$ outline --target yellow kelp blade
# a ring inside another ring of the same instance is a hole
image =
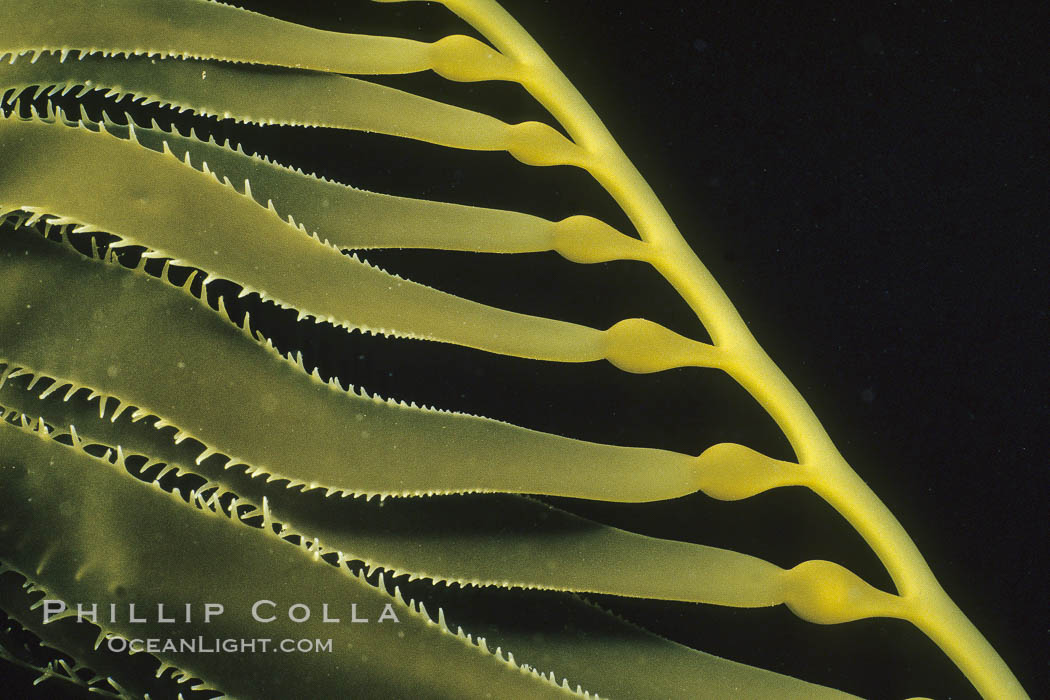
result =
[[[649,322],[629,319],[604,332],[580,325],[506,311],[469,301],[393,276],[356,259],[349,258],[285,220],[273,208],[265,208],[208,173],[187,166],[170,155],[145,148],[106,132],[32,119],[0,118],[0,144],[4,149],[5,170],[0,178],[0,212],[21,209],[117,235],[124,244],[140,244],[153,253],[204,270],[306,315],[348,328],[455,343],[496,353],[553,361],[582,362],[605,358],[631,372],[650,372],[687,364],[709,365],[721,359],[711,346],[687,339]],[[48,175],[41,177],[38,158],[47,152]],[[97,179],[99,168],[112,177]]]
[[[266,653],[201,654],[164,651],[154,654],[163,662],[203,679],[207,685],[239,697],[363,696],[408,697],[407,689],[426,687],[431,697],[557,697],[572,694],[559,666],[571,666],[603,685],[611,696],[641,699],[674,687],[689,697],[718,698],[735,688],[753,698],[841,698],[850,696],[784,676],[728,661],[672,644],[636,629],[569,597],[557,608],[566,622],[538,637],[521,630],[491,630],[485,639],[449,630],[442,610],[433,623],[421,605],[405,604],[397,590],[390,599],[381,578],[378,590],[357,576],[323,562],[324,542],[305,549],[282,541],[269,526],[257,531],[238,523],[211,502],[191,493],[200,510],[128,475],[120,457],[114,465],[81,452],[79,437],[67,435],[73,446],[60,445],[40,426],[35,432],[0,421],[0,449],[6,458],[0,528],[18,522],[18,535],[0,544],[0,557],[48,591],[48,597],[69,602],[120,600],[115,621],[99,620],[105,632],[135,638],[244,639],[261,625],[251,611],[276,619],[262,624],[270,639],[332,639],[332,653],[297,655],[295,678],[273,677]],[[636,669],[639,664],[667,673],[655,683]],[[181,576],[158,577],[151,574],[160,561]],[[123,509],[117,513],[99,507],[110,499],[119,499]],[[222,605],[222,611],[204,622],[208,603]],[[132,602],[148,622],[130,623]],[[555,661],[552,672],[540,675],[548,660]],[[159,616],[174,616],[175,622],[159,622]],[[369,627],[350,621],[368,618]]]
[[[571,596],[532,591],[523,593],[498,589],[475,591],[436,587],[430,596],[445,612],[447,617],[460,614],[464,627],[485,640],[490,649],[497,646],[514,651],[515,657],[543,667],[554,666],[601,696],[623,700],[688,699],[725,700],[729,698],[781,700],[845,700],[853,695],[699,652],[661,638]]]
[[[416,248],[496,253],[555,251],[576,262],[605,262],[613,259],[647,259],[647,245],[620,233],[607,224],[590,216],[577,215],[555,222],[524,213],[388,195],[361,190],[277,164],[265,157],[247,155],[239,147],[208,141],[157,128],[130,127],[109,122],[94,124],[81,120],[93,130],[102,129],[162,153],[166,148],[178,159],[202,170],[203,166],[264,206],[270,201],[281,216],[289,217],[313,234],[341,249]]]
[[[69,397],[62,382],[38,381],[31,392],[24,389],[27,377],[18,377],[0,385],[0,408],[40,418],[55,426],[73,424],[86,444],[121,445],[127,455],[144,455],[174,470],[192,472],[254,503],[266,502],[270,519],[292,524],[307,537],[315,537],[367,566],[416,579],[475,586],[495,586],[597,593],[645,598],[699,602],[738,607],[763,607],[782,603],[785,571],[767,561],[729,550],[644,536],[587,520],[532,499],[495,494],[376,500],[327,498],[320,490],[303,492],[251,477],[237,469],[225,469],[218,457],[195,463],[200,446],[173,443],[170,430],[157,431],[149,418],[132,422],[127,412],[114,420],[110,414],[100,418],[96,401],[85,399],[86,388]]]
[[[506,354],[560,361],[592,361],[604,357],[604,333],[587,327],[500,310],[463,299],[390,275],[324,244],[210,175],[188,167],[174,158],[102,132],[32,120],[0,119],[0,137],[5,165],[0,181],[0,210],[24,209],[53,215],[119,236],[125,243],[142,245],[158,254],[204,270],[308,315],[339,325],[392,335],[441,340]],[[41,172],[42,154],[47,154],[46,172]],[[99,170],[107,172],[107,178],[97,178]]]
[[[654,490],[694,479],[693,486],[720,485],[748,459],[742,446],[719,445],[697,459],[658,450],[614,447],[561,438],[482,419],[378,403],[406,414],[390,419],[376,404],[325,386],[277,358],[208,311],[179,327],[180,305],[200,314],[202,305],[176,290],[126,270],[75,259],[57,246],[31,240],[21,251],[13,245],[4,269],[23,281],[20,289],[3,290],[11,303],[6,328],[20,332],[22,341],[0,340],[0,358],[10,364],[35,347],[45,363],[66,368],[43,393],[68,397],[75,386],[118,400],[110,422],[135,405],[133,416],[152,413],[176,428],[175,440],[196,434],[208,452],[228,454],[251,470],[331,492],[371,479],[403,486],[418,480],[432,491],[509,490],[502,484],[533,480],[516,490],[625,501],[652,497]],[[270,494],[280,519],[307,523],[310,531],[376,565],[401,572],[477,584],[540,587],[708,602],[736,606],[767,606],[785,602],[796,611],[805,610],[815,588],[812,571],[801,566],[786,572],[764,561],[725,550],[635,536],[553,511],[530,514],[546,523],[491,558],[483,549],[499,545],[462,536],[463,517],[451,517],[447,534],[432,513],[376,538],[362,537],[360,545],[342,524],[354,516],[354,508],[308,507],[297,492],[275,494],[242,477],[229,477],[215,465],[200,473],[258,501]],[[108,289],[117,303],[91,305],[98,317],[124,318],[133,303],[143,321],[102,333],[104,350],[95,345],[101,335],[76,324],[81,310],[48,303],[42,292],[60,278],[78,299],[105,298],[100,288],[69,281],[95,271],[101,279],[126,279]],[[852,605],[850,619],[883,614],[882,594],[850,578],[853,599],[872,598],[871,606]],[[789,466],[766,459],[769,468],[786,470],[782,481],[755,487],[753,474],[742,474],[744,496],[790,482]],[[190,461],[146,440],[128,446],[171,463]],[[399,553],[406,541],[435,538],[436,550],[419,557]],[[253,412],[246,417],[242,406],[265,404],[269,395],[273,405],[263,424]],[[653,570],[667,571],[670,583],[655,587],[646,582]],[[563,575],[558,555],[571,562],[581,546],[589,552]],[[195,338],[188,351],[171,352],[172,338]],[[618,563],[624,568],[597,576],[587,571]],[[309,447],[295,444],[295,435],[314,435]],[[116,444],[124,426],[114,426],[106,440]],[[37,280],[38,294],[25,294],[26,280]],[[209,358],[222,357],[229,366],[210,369]],[[342,452],[333,460],[325,446],[340,444]],[[83,424],[84,413],[70,412],[64,417]],[[63,349],[77,341],[82,352],[71,355]],[[514,558],[501,575],[497,561]],[[471,487],[448,487],[458,479],[467,480]],[[171,292],[152,298],[144,289]],[[98,352],[102,362],[83,359]],[[139,351],[116,357],[129,346]],[[305,416],[310,427],[297,427]],[[150,407],[165,403],[164,412]]]
[[[282,540],[270,530],[249,528],[223,513],[195,507],[126,474],[122,464],[113,465],[48,437],[0,422],[0,451],[3,455],[0,526],[10,534],[0,540],[0,558],[47,590],[50,597],[73,603],[119,600],[121,609],[114,622],[100,614],[102,630],[130,639],[193,640],[236,640],[238,650],[214,654],[186,651],[179,641],[155,655],[231,695],[244,698],[305,697],[406,697],[422,686],[443,697],[480,696],[485,689],[502,697],[570,697],[570,692],[452,634],[409,605],[358,577]],[[256,636],[279,640],[332,641],[313,653],[297,653],[293,672],[274,674],[273,653],[241,646],[239,640]],[[261,600],[273,602],[264,606],[266,624],[253,619],[252,608]],[[146,623],[132,621],[131,603],[148,615]],[[358,617],[370,619],[368,627],[351,622],[355,603]],[[175,622],[160,622],[171,613]]]
[[[145,274],[91,260],[33,234],[0,229],[3,252],[0,280],[0,355],[7,363],[87,387],[156,416],[179,429],[179,440],[187,437],[275,479],[346,493],[402,495],[481,491],[548,494],[607,500],[642,501],[680,496],[698,489],[703,463],[695,457],[662,450],[601,445],[533,431],[488,419],[417,408],[349,392],[306,375],[302,369],[251,338],[188,294]],[[62,288],[61,298],[50,292]]]
[[[106,0],[100,3],[69,0],[5,0],[0,7],[0,24],[13,29],[0,39],[0,57],[7,53],[72,52],[200,58],[354,74],[406,73],[432,69],[465,79],[479,80],[504,78],[514,72],[512,63],[490,47],[464,36],[447,37],[439,42],[428,43],[393,37],[352,34],[320,30],[269,17],[229,5],[203,0]],[[467,73],[457,67],[465,63],[477,67]]]
[[[456,148],[487,151],[508,151],[517,159],[534,164],[582,164],[583,152],[552,128],[534,121],[511,125],[491,116],[418,96],[403,91],[354,78],[316,72],[188,59],[151,59],[144,57],[106,58],[96,54],[62,62],[58,56],[46,54],[34,62],[27,57],[0,62],[0,90],[19,90],[34,86],[80,93],[85,88],[105,90],[111,96],[129,95],[148,104],[155,102],[207,115],[244,122],[338,128],[393,135]]]

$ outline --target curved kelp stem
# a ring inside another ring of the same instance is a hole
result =
[[[858,531],[886,567],[897,588],[907,618],[942,648],[985,698],[1021,698],[1028,697],[1008,667],[945,592],[901,524],[841,456],[807,402],[762,349],[720,286],[688,245],[649,186],[578,91],[523,28],[493,0],[443,0],[443,4],[481,32],[496,48],[519,64],[522,85],[556,118],[586,155],[584,166],[618,203],[636,227],[642,239],[654,246],[653,264],[697,314],[716,345],[731,357],[725,371],[747,389],[784,431],[802,467],[811,475],[807,485],[836,509]]]

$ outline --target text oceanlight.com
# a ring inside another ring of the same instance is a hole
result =
[[[223,603],[92,603],[80,602],[68,605],[60,600],[47,599],[42,601],[44,623],[59,619],[71,619],[79,623],[90,623],[103,627],[106,647],[112,652],[182,653],[208,654],[221,653],[333,653],[332,638],[278,637],[228,638],[216,635],[199,634],[200,626],[220,622],[227,611]],[[282,632],[288,632],[287,623],[349,624],[354,626],[385,623],[397,625],[400,621],[392,604],[374,605],[316,603],[312,605],[300,602],[280,604],[272,600],[261,599],[228,612],[236,619],[249,618],[263,626],[277,622]]]
[[[224,638],[207,638],[200,636],[194,638],[175,638],[126,639],[119,637],[108,637],[105,644],[109,650],[115,652],[129,651],[133,653],[144,651],[151,653],[198,653],[202,654],[219,653],[262,653],[271,652],[294,653],[331,653],[333,649],[332,639],[286,639],[274,640],[270,638]]]

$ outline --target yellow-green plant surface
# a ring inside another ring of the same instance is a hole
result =
[[[0,129],[0,407],[0,562],[4,612],[64,656],[43,668],[48,682],[120,696],[341,697],[850,697],[780,663],[767,671],[663,639],[604,610],[636,598],[682,612],[700,603],[736,608],[785,607],[808,624],[836,625],[877,618],[901,621],[938,648],[984,698],[1027,698],[1007,664],[942,588],[904,527],[845,459],[811,407],[775,364],[589,103],[515,19],[492,0],[449,0],[427,10],[438,20],[433,38],[412,38],[416,15],[396,0],[371,11],[376,28],[346,15],[331,32],[204,0],[110,0],[104,3],[3,0],[0,20],[13,30],[0,39],[0,86],[10,98]],[[875,582],[823,557],[757,557],[713,534],[630,526],[635,513],[765,497],[775,490],[832,507],[835,527],[855,532],[885,570]],[[519,399],[505,379],[543,387],[547,404],[574,401],[618,428],[604,438],[542,414],[513,425],[514,409],[483,411],[455,387],[454,367],[466,367],[464,386],[494,384],[504,403]],[[95,645],[96,638],[281,638],[331,640],[331,650],[290,655],[243,651],[203,654],[168,647],[130,657]],[[469,166],[510,171],[483,203],[433,195],[407,181],[406,152],[455,183]],[[66,617],[41,625],[42,599],[193,611],[168,621],[114,616],[92,625]],[[586,320],[578,297],[600,296],[600,275],[627,289],[641,273],[661,282],[659,299],[638,293],[630,306],[598,299]],[[722,411],[764,422],[772,438],[677,427]],[[298,170],[298,144],[327,149],[335,180]],[[249,612],[259,600],[311,610],[309,619],[254,620]],[[653,423],[677,416],[652,437],[631,437],[643,391]],[[23,669],[45,663],[19,650],[20,630],[6,635],[4,656]],[[388,194],[358,188],[370,161],[388,174]],[[686,403],[673,385],[700,375],[719,378]],[[434,384],[420,394],[390,378],[403,372]],[[547,288],[565,280],[564,305],[545,306]],[[503,192],[558,202],[531,209]],[[275,147],[272,159],[254,154],[253,140]],[[560,190],[591,191],[600,206]],[[223,604],[222,616],[203,619],[208,604]]]

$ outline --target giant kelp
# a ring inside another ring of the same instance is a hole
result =
[[[51,229],[75,239],[101,230],[110,251],[138,245],[149,255],[204,271],[182,291],[143,275],[149,264],[131,264],[132,271],[76,259],[75,253],[7,231],[4,350],[11,397],[12,423],[31,428],[13,414],[44,415],[36,436],[64,435],[70,423],[85,440],[155,459],[209,480],[190,496],[199,507],[297,538],[312,555],[440,580],[759,606],[784,602],[808,620],[834,622],[874,615],[899,616],[938,631],[913,600],[939,590],[897,524],[844,465],[807,409],[755,344],[716,285],[682,244],[650,192],[573,91],[513,23],[489,3],[448,3],[502,51],[496,55],[462,38],[444,43],[463,53],[420,59],[407,49],[378,67],[209,49],[206,40],[185,48],[130,35],[76,34],[9,48],[25,54],[5,66],[7,85],[79,90],[84,85],[241,120],[370,130],[463,148],[507,151],[526,164],[583,166],[617,198],[643,238],[639,242],[588,216],[555,222],[504,212],[363,195],[182,135],[49,115],[6,119],[3,130],[10,167],[0,185],[0,199],[17,227]],[[205,295],[217,277],[305,318],[348,329],[448,342],[524,358],[585,363],[603,358],[632,373],[686,366],[718,367],[737,379],[767,408],[793,444],[799,464],[767,457],[744,446],[721,442],[695,457],[661,450],[604,446],[525,430],[490,420],[395,404],[309,377],[302,364],[268,349],[243,321],[244,331],[185,294]],[[469,502],[477,518],[524,510],[521,521],[545,525],[514,534],[461,527],[461,507],[406,504],[402,532],[371,542],[342,525],[348,514],[323,510],[359,506],[361,522],[387,516],[348,497],[496,491],[638,501],[702,490],[730,500],[790,484],[807,486],[830,501],[859,529],[887,565],[903,597],[882,593],[828,562],[805,562],[789,570],[729,551],[633,536],[525,501]],[[147,588],[133,543],[106,539],[134,529],[141,542],[211,542],[166,556],[209,581],[219,578],[233,550],[248,582],[263,577],[247,530],[205,529],[188,508],[148,505],[138,484],[100,481],[63,529],[80,534],[51,547],[34,519],[76,499],[30,466],[52,458],[89,470],[77,436],[48,458],[22,433],[12,433],[5,451],[22,471],[13,471],[9,523],[27,535],[9,542],[12,566],[53,594],[92,601],[120,591],[142,601],[177,600],[186,593]],[[697,342],[637,318],[600,329],[503,311],[408,282],[338,251],[383,246],[498,251],[557,250],[571,260],[644,259],[666,276],[703,319],[713,343]],[[435,694],[462,696],[473,688],[500,687],[504,696],[544,692],[534,677],[482,661],[460,647],[426,643],[445,629],[422,620],[409,630],[419,649],[376,646],[325,669],[302,669],[301,692],[324,693],[337,686],[398,694],[427,683]],[[349,78],[214,62],[214,58],[365,74],[433,69],[453,79],[513,79],[522,82],[559,120],[572,141],[537,123],[514,125]],[[643,678],[626,679],[615,651],[623,629],[600,636],[552,638],[539,650],[505,630],[501,645],[522,661],[604,695],[659,693]],[[704,665],[718,662],[677,649],[640,638],[621,649],[651,665],[676,663],[675,690],[683,695],[722,694]],[[234,695],[293,692],[227,659],[212,669],[189,658],[163,659]],[[344,583],[302,565],[302,573],[282,577],[323,600],[382,595]],[[725,664],[730,682],[781,697],[792,689],[791,681]],[[83,310],[45,295],[58,285],[100,319],[120,319],[120,324],[82,324]],[[422,660],[408,687],[393,685],[392,657]],[[130,4],[139,9],[214,11],[210,3]],[[344,214],[311,213],[329,194],[346,200]],[[37,385],[54,405],[46,411],[21,389]],[[48,179],[30,173],[42,152],[55,167]],[[280,25],[269,45],[303,43]],[[150,509],[167,527],[151,530],[136,523]],[[584,620],[583,630],[616,625],[612,620]],[[26,514],[12,506],[30,497],[39,502]],[[942,599],[944,619],[966,626]],[[114,175],[81,187],[101,167]],[[88,50],[146,56],[82,56]],[[496,60],[496,71],[469,68]],[[103,419],[92,431],[91,408]],[[37,491],[55,500],[41,507]]]

